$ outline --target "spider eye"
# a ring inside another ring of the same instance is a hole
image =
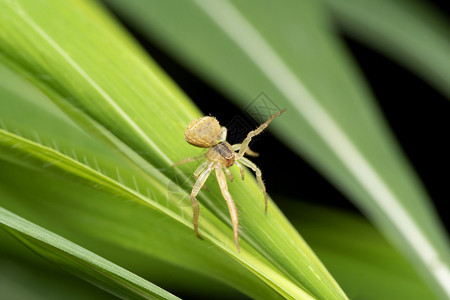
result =
[[[197,147],[205,148],[209,148],[215,145],[220,142],[221,138],[221,130],[219,122],[213,117],[202,117],[191,122],[185,132],[185,139],[188,143]]]

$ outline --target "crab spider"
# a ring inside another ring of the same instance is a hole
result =
[[[216,176],[223,196],[227,203],[232,222],[235,245],[239,252],[238,235],[238,215],[236,207],[231,195],[228,190],[226,175],[231,182],[234,178],[228,168],[235,165],[240,169],[242,180],[244,180],[244,164],[255,172],[258,184],[264,195],[265,203],[265,212],[267,215],[267,208],[268,200],[266,190],[260,169],[252,162],[248,159],[244,157],[244,153],[250,156],[259,156],[249,148],[249,144],[252,138],[259,134],[268,126],[271,121],[285,111],[284,109],[273,115],[264,123],[254,130],[249,132],[247,136],[241,144],[230,145],[226,140],[227,135],[227,131],[226,127],[221,127],[218,121],[213,117],[208,116],[197,119],[191,122],[188,126],[185,132],[185,140],[190,144],[197,147],[208,149],[206,153],[199,156],[187,158],[175,164],[175,166],[205,158],[205,160],[194,172],[195,184],[192,189],[191,196],[191,200],[193,208],[193,220],[194,230],[197,237],[201,238],[198,231],[199,209],[199,204],[196,197],[206,181],[210,174],[214,171]]]

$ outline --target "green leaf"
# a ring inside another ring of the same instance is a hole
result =
[[[269,1],[174,1],[167,2],[134,0],[127,2],[108,0],[118,11],[150,37],[158,41],[170,52],[242,107],[258,106],[250,101],[262,91],[279,107],[287,107],[287,113],[271,126],[284,143],[309,161],[357,205],[409,259],[425,280],[445,299],[450,296],[450,251],[444,230],[430,204],[430,200],[390,133],[359,73],[341,44],[333,35],[333,31],[320,4],[315,1],[284,1],[283,5]]]
[[[64,299],[75,300],[80,298],[90,300],[99,299],[111,299],[111,295],[84,281],[64,271],[47,268],[41,268],[35,265],[22,262],[24,261],[0,257],[0,265],[2,272],[0,275],[0,285],[1,295],[3,299],[18,300],[24,299],[31,300],[38,300],[45,299],[50,300],[55,299]],[[25,248],[21,243],[20,247]]]
[[[450,49],[450,24],[447,18],[439,11],[427,2],[414,0],[380,1],[353,1],[325,0],[329,6],[346,33],[366,44],[393,58],[421,76],[450,99],[450,61],[449,57]]]
[[[90,283],[67,272],[39,256],[34,254],[11,234],[0,228],[0,261],[0,268],[2,271],[0,274],[0,293],[2,298],[14,300],[27,299],[66,299],[70,300],[85,299],[111,299],[111,294],[94,286]]]
[[[284,200],[280,205],[282,209],[287,212],[287,216],[327,266],[351,299],[435,299],[432,291],[421,279],[404,257],[389,244],[385,238],[366,220],[356,214],[333,208]]]
[[[126,298],[147,299],[179,299],[166,291],[91,252],[12,213],[0,206],[0,224],[26,245],[44,257],[66,268],[77,275],[89,281],[118,296]]]
[[[253,297],[258,298],[346,299],[345,295],[325,268],[272,202],[268,214],[264,215],[263,195],[249,173],[245,182],[232,183],[229,190],[240,207],[241,241],[241,253],[237,252],[233,242],[228,212],[216,183],[209,185],[211,191],[200,195],[201,206],[200,232],[204,240],[197,240],[192,230],[189,199],[190,177],[196,166],[191,165],[176,169],[171,167],[172,163],[188,156],[198,155],[198,151],[183,141],[183,132],[189,122],[199,116],[198,111],[170,80],[128,37],[102,10],[90,1],[62,1],[51,0],[38,2],[24,1],[0,1],[0,58],[3,63],[39,88],[85,132],[102,139],[93,142],[94,147],[67,142],[61,145],[53,139],[53,128],[33,134],[32,122],[20,123],[20,132],[15,132],[15,117],[3,117],[5,125],[0,131],[0,157],[13,163],[42,171],[93,188],[88,204],[105,209],[114,198],[122,204],[131,202],[138,207],[145,218],[145,228],[131,234],[146,233],[138,239],[141,250],[146,237],[152,241],[151,248],[144,249],[146,253],[196,271],[207,273],[236,287]],[[136,207],[126,206],[120,211],[108,211],[114,219],[122,222],[137,215]],[[137,242],[129,235],[115,243],[136,247]],[[80,227],[86,210],[79,211],[74,219]],[[101,202],[94,191],[99,190],[109,196]],[[96,144],[102,140],[107,150],[104,154]],[[27,197],[22,204],[25,211],[33,198]],[[37,218],[43,223],[45,212],[41,210]],[[180,187],[174,179],[188,183]],[[86,198],[75,198],[80,203],[86,202]],[[90,228],[92,239],[96,229]],[[66,134],[70,134],[73,128],[69,126]],[[177,193],[171,193],[173,187],[178,188]],[[8,168],[10,174],[5,175],[7,179],[14,169]],[[104,238],[113,239],[111,234]]]
[[[78,129],[54,112],[48,100],[35,93],[33,98],[22,98],[17,95],[25,90],[22,81],[10,72],[6,72],[4,79],[9,87],[17,86],[21,88],[12,93],[5,91],[2,96],[13,101],[0,102],[0,111],[3,115],[2,122],[8,130],[26,137],[26,139],[6,132],[0,141],[5,143],[0,150],[0,156],[17,165],[13,168],[7,164],[1,167],[0,193],[3,189],[6,193],[2,200],[3,204],[9,199],[8,208],[21,213],[60,234],[67,236],[81,231],[82,237],[76,236],[78,242],[84,242],[88,239],[101,240],[112,243],[117,247],[125,247],[219,279],[252,293],[258,297],[275,295],[265,284],[244,270],[224,253],[210,247],[196,238],[190,225],[191,211],[190,205],[185,202],[187,193],[175,183],[167,179],[163,186],[150,177],[141,182],[136,174],[143,171],[128,166],[114,152],[100,144],[98,140],[82,134]],[[175,222],[164,213],[141,206],[144,203],[161,207],[168,206],[187,220],[181,223]],[[113,188],[128,192],[120,197],[113,192],[98,195],[100,190],[107,191],[111,183]],[[44,173],[21,174],[18,164]],[[74,184],[67,187],[67,183],[45,174],[55,174],[71,180]],[[36,158],[22,147],[35,148]],[[95,188],[84,190],[80,188],[79,183]],[[68,137],[55,140],[47,137],[61,137],[62,132]],[[74,214],[68,225],[67,219],[70,212]],[[221,240],[231,240],[232,234],[230,230],[230,235]],[[141,190],[145,195],[139,193],[137,198],[135,190]],[[50,153],[49,158],[42,160],[42,156]],[[18,191],[26,194],[13,197]],[[140,204],[130,206],[130,200]],[[22,187],[26,183],[31,184],[26,188]],[[34,105],[35,99],[41,107]],[[40,198],[35,195],[48,195]],[[34,178],[43,178],[39,182]],[[202,212],[202,217],[208,212]]]

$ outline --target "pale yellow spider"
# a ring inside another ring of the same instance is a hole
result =
[[[262,132],[274,118],[278,116],[286,110],[284,109],[273,115],[264,123],[260,125],[257,129],[250,132],[241,144],[230,145],[226,140],[227,132],[227,127],[221,127],[218,121],[213,117],[208,116],[197,119],[191,122],[188,126],[185,132],[185,140],[191,145],[202,148],[209,148],[205,154],[199,156],[187,158],[175,164],[175,166],[204,158],[207,159],[194,171],[194,177],[196,181],[191,193],[191,200],[193,208],[193,220],[194,230],[197,237],[201,238],[198,232],[199,204],[196,197],[210,174],[214,169],[223,196],[227,202],[232,222],[235,243],[239,252],[238,235],[238,216],[235,204],[228,190],[224,169],[231,181],[234,179],[229,169],[233,164],[240,168],[242,180],[244,180],[244,165],[252,169],[256,174],[258,184],[264,195],[265,201],[265,213],[267,213],[267,195],[265,186],[262,178],[260,169],[252,162],[243,156],[246,154],[252,156],[258,156],[258,154],[250,150],[249,145],[252,138]]]

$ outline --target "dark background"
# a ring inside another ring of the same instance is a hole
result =
[[[421,79],[398,64],[341,32],[343,41],[353,55],[363,74],[367,80],[377,101],[401,147],[424,184],[449,232],[450,222],[446,209],[446,205],[450,198],[449,180],[450,168],[450,147],[448,142],[450,125],[450,101]],[[264,177],[269,178],[266,182],[269,193],[309,202],[325,204],[357,212],[357,208],[306,162],[283,145],[266,131],[261,138],[252,143],[252,148],[261,154],[260,158],[251,158],[261,169]],[[234,105],[230,101],[165,53],[158,45],[144,37],[116,15],[148,52],[177,83],[205,114],[214,116],[224,125],[233,120],[234,116],[242,114],[242,110]],[[279,176],[280,162],[284,172],[288,167],[296,170],[296,176]],[[448,16],[450,12],[443,1],[428,1],[437,6]],[[269,159],[277,155],[277,160]],[[299,187],[299,182],[305,183]]]

